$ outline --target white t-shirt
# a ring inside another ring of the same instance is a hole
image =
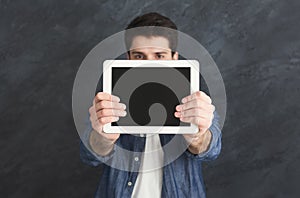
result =
[[[160,198],[161,194],[163,174],[163,154],[164,156],[163,150],[161,146],[160,139],[158,134],[148,134],[146,138],[145,149],[142,159],[140,167],[140,171],[133,189],[132,198]]]

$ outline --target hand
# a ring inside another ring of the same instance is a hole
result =
[[[108,123],[115,122],[119,120],[119,117],[123,117],[127,115],[125,110],[126,108],[125,104],[121,103],[120,102],[120,98],[116,96],[106,93],[102,92],[98,92],[93,101],[93,105],[89,108],[90,118],[91,123],[93,128],[96,132],[107,140],[115,142],[119,137],[120,133],[110,134],[103,132],[103,126]]]
[[[199,130],[199,132],[195,134],[190,134],[184,135],[185,139],[189,142],[195,141],[202,137],[207,133],[205,132],[209,132],[209,127],[211,126],[214,115],[213,113],[215,109],[214,105],[211,105],[212,101],[209,96],[207,96],[204,92],[200,91],[198,91],[182,99],[182,104],[176,106],[176,112],[174,113],[175,117],[179,118],[183,122],[192,123],[198,126]]]

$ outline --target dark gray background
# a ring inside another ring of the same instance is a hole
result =
[[[207,197],[299,197],[300,157],[299,135],[300,123],[299,117],[300,79],[300,36],[299,32],[300,0],[285,1],[281,0],[237,0],[193,1],[185,0],[169,2],[165,1],[95,1],[16,1],[0,0],[0,69],[1,88],[0,124],[1,128],[0,149],[1,162],[0,167],[0,197],[90,197],[94,194],[101,172],[101,168],[90,168],[81,163],[79,157],[79,139],[73,123],[71,104],[72,85],[78,68],[87,53],[99,42],[112,34],[122,30],[132,18],[149,11],[156,11],[166,15],[176,22],[180,30],[196,38],[212,55],[219,67],[224,79],[228,98],[228,112],[223,133],[223,147],[221,155],[216,161],[206,164],[203,170],[207,187]]]

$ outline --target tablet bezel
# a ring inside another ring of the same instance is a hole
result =
[[[103,63],[103,92],[111,94],[112,90],[112,67],[143,67],[143,65],[147,65],[150,63],[155,63],[152,67],[166,67],[170,68],[179,67],[190,67],[190,91],[191,95],[194,92],[199,91],[199,80],[200,68],[198,60],[105,60]],[[103,126],[103,131],[106,133],[110,133],[131,134],[150,134],[154,133],[165,134],[192,134],[198,132],[198,128],[195,124],[190,124],[190,126],[113,126],[109,123]]]

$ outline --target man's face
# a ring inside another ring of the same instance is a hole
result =
[[[132,43],[129,53],[128,59],[133,60],[178,60],[178,54],[177,52],[172,56],[171,50],[169,46],[169,42],[166,38],[158,36],[147,37],[143,36],[136,36],[135,38],[134,36]]]

